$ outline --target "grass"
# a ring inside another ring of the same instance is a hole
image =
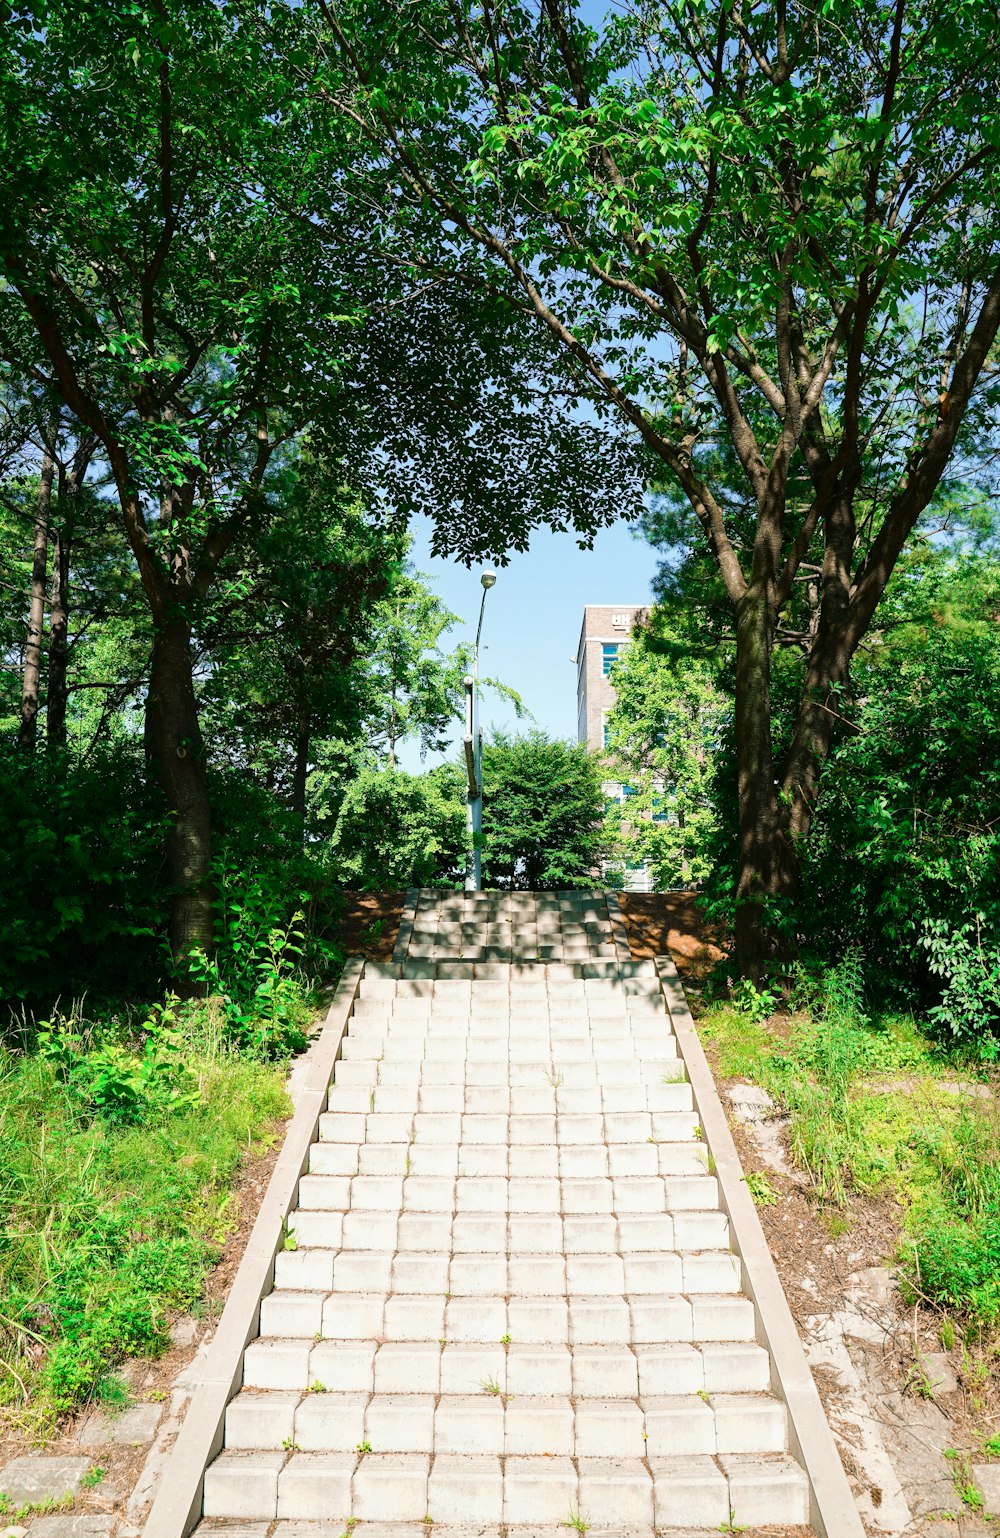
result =
[[[801,989],[794,1012],[769,1015],[737,994],[736,1001],[704,1005],[699,1018],[699,1033],[713,1044],[722,1075],[749,1080],[763,1086],[788,1114],[791,1156],[811,1177],[814,1191],[833,1226],[846,1211],[851,1193],[890,1195],[899,1203],[903,1235],[897,1260],[910,1301],[921,1298],[976,1329],[1000,1327],[1000,1109],[995,1098],[954,1093],[955,1074],[968,1079],[971,1070],[946,1059],[909,1016],[888,1014],[871,1018],[866,1010],[858,968],[851,959]],[[771,1188],[766,1176],[748,1175],[750,1191],[761,1205],[767,1204]],[[943,1338],[955,1327],[942,1321]]]
[[[89,1399],[122,1406],[128,1395],[114,1368],[127,1356],[155,1357],[168,1347],[171,1320],[178,1312],[199,1306],[207,1273],[234,1223],[233,1186],[241,1161],[272,1143],[278,1121],[289,1114],[282,1066],[236,1055],[217,1040],[203,1005],[177,1021],[152,1052],[118,1023],[104,1028],[78,1021],[51,1053],[0,1051],[0,1420],[37,1437],[51,1431],[60,1414]],[[148,1084],[132,1070],[148,1060]],[[155,1089],[173,1075],[170,1093]]]

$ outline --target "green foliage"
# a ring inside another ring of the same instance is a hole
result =
[[[1000,586],[1000,568],[991,553],[940,555],[918,550],[890,597],[889,625],[860,656],[852,678],[857,705],[846,699],[840,707],[847,721],[832,757],[802,866],[806,898],[797,915],[800,930],[819,953],[861,944],[871,972],[900,995],[925,1008],[944,1040],[975,1044],[986,1057],[995,1055],[998,1022],[996,926],[1000,905],[1000,713],[1000,638],[994,618]]]
[[[868,1014],[859,959],[855,952],[834,969],[818,965],[797,971],[792,994],[796,1015],[769,1024],[728,1004],[709,1006],[699,1021],[700,1032],[714,1042],[722,1073],[758,1082],[777,1100],[789,1117],[789,1146],[795,1161],[808,1171],[818,1196],[839,1206],[847,1206],[852,1192],[892,1194],[900,1204],[903,1230],[899,1259],[904,1286],[912,1295],[991,1330],[1000,1324],[1000,1114],[993,1096],[950,1090],[939,1081],[955,1072],[932,1042],[905,1017]]]
[[[996,927],[990,925],[989,938],[983,937],[985,914],[976,912],[969,922],[957,928],[940,918],[925,921],[921,942],[927,954],[930,972],[943,980],[941,1002],[930,1010],[930,1017],[945,1038],[973,1043],[983,1061],[994,1061],[1000,1050],[1000,948],[995,939]]]
[[[205,1008],[187,1008],[167,1032],[183,1036],[187,1090],[177,1097],[152,1086],[143,1109],[128,1091],[123,1055],[112,1060],[121,1090],[99,1104],[88,1092],[107,1072],[110,1025],[77,1020],[70,1063],[41,1054],[0,1056],[0,1202],[5,1218],[0,1244],[0,1406],[23,1425],[44,1427],[54,1415],[95,1394],[100,1397],[110,1369],[128,1354],[157,1355],[166,1347],[171,1316],[197,1303],[205,1273],[231,1223],[229,1187],[242,1156],[269,1143],[276,1121],[288,1112],[277,1070],[204,1048]],[[142,1062],[157,1037],[158,1019],[136,1061],[135,1075],[142,1079]],[[118,1027],[118,1046],[124,1055],[129,1029]],[[174,1046],[160,1048],[173,1059]]]
[[[604,805],[600,763],[582,745],[550,739],[537,730],[526,737],[513,738],[497,735],[483,747],[483,846],[484,884],[510,889],[566,889],[600,883],[601,860],[608,846],[602,820]]]
[[[164,819],[161,796],[148,783],[134,745],[103,742],[82,760],[38,754],[30,762],[10,744],[0,744],[0,1000],[37,1002],[44,1008],[58,995],[73,997],[89,989],[103,995],[110,987],[108,960],[113,956],[114,988],[123,991],[150,985],[160,964],[157,942],[161,930],[164,895],[159,871]]]
[[[370,890],[453,883],[463,876],[467,846],[466,815],[458,773],[448,767],[419,777],[396,770],[362,770],[347,788],[330,848],[330,861],[344,885]]]
[[[608,718],[609,771],[628,781],[617,813],[626,824],[625,833],[631,858],[648,863],[656,891],[702,883],[711,871],[711,849],[718,830],[715,782],[720,731],[729,709],[722,686],[718,657],[704,653],[678,616],[657,609],[650,627],[642,627],[615,663],[611,678],[617,700]]]
[[[130,1045],[107,1036],[96,1042],[78,1018],[56,1018],[39,1023],[36,1034],[40,1058],[51,1065],[84,1117],[100,1116],[111,1126],[139,1123],[198,1103],[200,1091],[183,1057],[184,1043],[177,1029],[177,1000],[169,997],[163,1008],[151,1012],[139,1028],[143,1048],[137,1053]]]

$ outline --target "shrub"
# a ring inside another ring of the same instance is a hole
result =
[[[549,739],[537,731],[526,737],[510,738],[499,734],[484,747],[483,865],[485,883],[508,889],[544,890],[591,886],[600,881],[601,863],[608,843],[603,823],[604,805],[601,764],[584,745]]]
[[[196,1046],[200,1020],[190,1012],[179,1020],[192,1087],[201,1093],[153,1101],[148,1116],[135,1115],[128,1095],[97,1103],[88,1090],[103,1071],[80,1045],[67,1072],[44,1055],[0,1053],[0,1209],[5,1214],[0,1239],[0,1406],[37,1430],[46,1428],[53,1416],[107,1390],[109,1372],[125,1355],[156,1355],[168,1345],[172,1315],[195,1304],[231,1221],[230,1181],[243,1155],[270,1142],[277,1119],[289,1113],[279,1070],[224,1054],[209,1057]],[[113,1027],[76,1020],[74,1033],[80,1044],[108,1037]]]
[[[349,785],[342,803],[330,849],[331,866],[345,886],[371,890],[455,883],[464,873],[467,842],[466,815],[459,776],[448,768],[417,777],[398,770],[362,770]]]
[[[0,1000],[48,1009],[53,999],[89,992],[104,995],[112,984],[120,995],[154,989],[163,964],[160,936],[165,895],[159,880],[165,817],[158,791],[148,783],[138,750],[109,741],[81,761],[36,752],[29,767],[22,752],[0,744]]]

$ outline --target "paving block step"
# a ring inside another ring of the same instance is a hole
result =
[[[807,1519],[806,1476],[788,1455],[787,1411],[771,1393],[771,1368],[749,1299],[655,972],[642,962],[625,971],[593,957],[542,965],[425,959],[367,970],[288,1226],[289,1240],[276,1259],[273,1290],[261,1301],[259,1337],[244,1352],[243,1386],[227,1409],[224,1448],[206,1474],[203,1530],[255,1538],[338,1538],[346,1529],[377,1538],[426,1538],[428,1515],[438,1532],[557,1535],[577,1516],[593,1532],[652,1538],[653,1533],[718,1531],[720,1524],[801,1526]],[[534,926],[596,944],[591,897],[518,903],[470,904],[487,918],[466,923],[466,899],[436,894],[417,911],[428,950]]]

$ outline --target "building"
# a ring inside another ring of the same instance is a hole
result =
[[[617,605],[587,605],[584,610],[577,655],[578,740],[594,751],[604,750],[607,740],[606,719],[615,702],[615,693],[608,676],[620,650],[629,643],[634,625],[648,615],[648,608],[633,604]]]
[[[606,748],[608,735],[607,718],[615,703],[616,695],[609,676],[615,660],[622,648],[629,644],[634,626],[647,617],[648,609],[640,604],[587,605],[584,610],[577,655],[578,740],[591,750],[599,752]],[[627,866],[621,874],[627,890],[650,891],[649,873],[645,866]],[[610,801],[625,802],[634,792],[623,782],[607,781],[603,790]]]

